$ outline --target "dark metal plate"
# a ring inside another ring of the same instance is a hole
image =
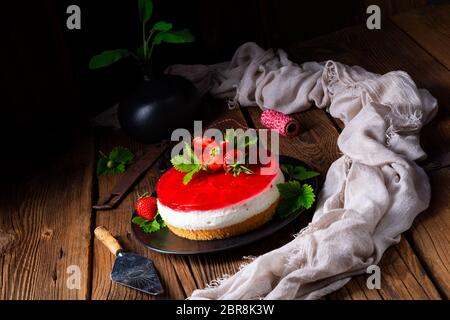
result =
[[[138,226],[131,222],[131,228],[134,235],[142,244],[152,250],[162,253],[171,254],[188,255],[209,253],[227,250],[239,247],[253,242],[268,236],[281,229],[296,219],[306,209],[303,209],[283,219],[276,215],[271,221],[256,229],[244,234],[224,239],[216,240],[199,241],[191,240],[179,237],[173,233],[167,228],[161,229],[160,231],[148,234],[142,232]],[[286,164],[301,165],[309,169],[311,168],[303,162],[294,158],[286,156],[280,156],[280,164]],[[318,190],[318,177],[305,181],[314,188],[316,195]],[[131,218],[137,214],[134,212]]]

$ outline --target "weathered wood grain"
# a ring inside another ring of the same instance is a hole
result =
[[[426,4],[426,0],[365,0],[365,9],[370,5],[377,5],[380,7],[381,15],[382,19],[386,19],[395,14],[402,12],[409,11],[412,9],[425,6]]]
[[[330,296],[331,299],[386,299],[413,298],[420,299],[431,298],[438,299],[439,295],[430,280],[425,276],[423,284],[415,279],[420,276],[422,281],[422,273],[418,272],[419,261],[414,256],[406,240],[397,246],[403,249],[390,248],[379,265],[383,275],[383,282],[381,290],[370,290],[366,285],[367,276],[362,275],[354,278],[340,291]],[[280,138],[280,152],[296,157],[316,167],[324,177],[329,167],[340,155],[336,144],[338,131],[323,111],[313,108],[293,116],[299,120],[302,127],[302,133],[297,137],[292,139]],[[259,118],[260,112],[257,108],[247,109],[256,127],[261,127]],[[405,289],[407,287],[414,292],[410,293]]]
[[[65,149],[48,162],[28,179],[1,186],[0,199],[0,300],[13,299],[88,299],[90,294],[91,200],[94,146],[92,135],[88,133],[82,133],[73,141],[66,141]],[[80,269],[80,288],[70,289],[65,285],[70,276],[67,272],[70,265]]]
[[[433,6],[429,6],[419,9],[402,13],[391,17],[392,21],[403,30],[416,42],[449,70],[450,70],[450,4],[442,4],[444,5]]]
[[[434,283],[442,295],[447,299],[450,297],[450,221],[450,205],[448,196],[450,193],[450,168],[445,168],[438,171],[431,172],[429,175],[432,188],[432,195],[430,207],[427,211],[418,216],[409,233],[414,248],[427,270],[430,277],[434,279]]]
[[[432,57],[423,50],[398,28],[387,22],[381,31],[369,31],[364,28],[351,28],[300,44],[292,46],[288,52],[298,61],[319,60],[331,59],[352,65],[357,64],[373,72],[383,73],[395,70],[406,70],[420,86],[429,89],[438,99],[444,112],[448,107],[448,89],[450,85],[450,78],[447,70]],[[448,252],[449,242],[445,241],[439,243],[439,250],[419,245],[415,240],[412,244],[420,258],[410,255],[411,250],[398,250],[397,258],[401,258],[403,262],[399,262],[396,268],[403,270],[400,274],[410,274],[414,277],[402,277],[409,282],[403,284],[407,288],[414,288],[409,294],[414,298],[423,298],[425,293],[428,298],[439,298],[426,281],[422,283],[413,279],[422,279],[416,266],[420,264],[419,259],[423,263],[423,268],[427,270],[434,266],[435,261],[440,261],[440,266],[448,266],[448,260],[438,253],[444,251]],[[444,149],[450,140],[440,132],[447,132],[444,124],[447,118],[441,115],[438,121],[440,125],[430,125],[425,129],[433,139],[426,139],[425,133],[422,145],[431,153]],[[395,281],[396,277],[387,272],[386,276],[392,278],[386,284],[393,287],[380,291],[381,298],[401,298],[404,291]],[[447,283],[450,276],[447,269],[439,268],[436,273],[431,272],[427,275],[436,283]],[[429,233],[421,232],[421,237],[426,237],[430,243],[435,237],[446,239],[447,230],[433,228]],[[448,216],[445,206],[432,203],[432,207],[436,204],[439,216]],[[355,287],[347,288],[347,297],[357,296],[352,291]],[[423,221],[419,218],[415,221],[415,226],[422,225]],[[411,230],[414,239],[417,235],[417,227]],[[408,247],[408,243],[403,240],[398,246]],[[435,190],[439,190],[440,186],[432,182]],[[433,147],[427,147],[427,140],[431,142]],[[428,258],[424,259],[424,251],[428,252]],[[428,211],[422,213],[421,217],[428,215]],[[418,289],[417,284],[423,285],[423,289]],[[381,267],[386,263],[382,258]],[[430,228],[431,221],[426,224]],[[436,172],[437,176],[442,172]]]
[[[96,211],[96,226],[105,226],[112,234],[118,238],[122,246],[127,250],[138,253],[151,259],[159,273],[165,292],[156,298],[184,299],[186,295],[185,291],[194,285],[189,276],[182,276],[178,275],[178,269],[186,270],[186,262],[180,257],[172,257],[152,252],[140,244],[131,234],[131,215],[134,210],[137,193],[153,192],[156,180],[159,175],[158,163],[153,166],[115,209],[106,211]],[[110,274],[114,259],[111,254],[99,241],[95,240],[93,250],[93,266],[92,299],[155,299],[155,297],[121,286],[110,281]],[[107,154],[113,147],[120,145],[127,147],[138,156],[150,148],[162,154],[164,150],[158,145],[145,146],[131,141],[122,131],[100,130],[98,148]],[[114,186],[119,179],[121,175],[105,175],[98,177],[98,195],[101,200]]]

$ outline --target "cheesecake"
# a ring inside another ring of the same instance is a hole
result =
[[[277,165],[268,173],[262,165],[255,165],[250,168],[254,174],[243,174],[235,175],[222,172],[210,172],[202,171],[195,175],[187,185],[183,183],[184,173],[178,171],[172,167],[163,174],[158,181],[156,186],[158,211],[168,227],[172,232],[181,237],[193,240],[209,240],[226,238],[245,233],[255,229],[272,219],[276,211],[280,197],[277,185],[284,182],[283,174]]]

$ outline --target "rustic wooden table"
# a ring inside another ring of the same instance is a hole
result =
[[[130,141],[123,133],[105,130],[80,134],[66,151],[55,159],[53,166],[18,185],[2,190],[0,222],[0,299],[154,299],[154,297],[114,284],[108,279],[114,257],[93,236],[93,229],[101,224],[110,229],[127,249],[137,252],[152,259],[160,273],[166,292],[156,299],[185,299],[195,288],[201,288],[216,277],[237,272],[243,256],[262,254],[287,242],[311,217],[311,212],[280,232],[255,244],[233,251],[217,254],[185,257],[159,254],[146,249],[130,235],[130,217],[137,192],[152,190],[158,175],[158,164],[154,165],[116,210],[95,212],[90,207],[111,189],[120,177],[116,176],[95,177],[95,160],[98,150],[108,151],[117,144],[126,146],[139,155],[148,147]],[[287,48],[291,58],[297,62],[332,59],[348,64],[356,64],[374,72],[383,73],[399,69],[407,71],[420,87],[428,88],[439,101],[440,109],[438,117],[423,130],[422,144],[431,155],[449,151],[450,144],[450,4],[399,15],[383,23],[380,31],[370,31],[362,27],[351,28]],[[413,226],[402,238],[401,242],[387,251],[381,261],[382,283],[380,290],[368,290],[365,276],[356,277],[340,290],[330,295],[327,299],[449,299],[450,293],[450,167],[429,173],[433,189],[431,207],[417,218]],[[281,139],[282,153],[299,158],[314,167],[324,175],[330,165],[340,154],[335,143],[342,126],[321,110],[312,108],[295,116],[302,124],[302,132],[296,139]],[[260,127],[259,110],[255,108],[228,110],[224,101],[206,101],[205,106],[205,118],[211,120],[225,118],[234,118],[253,127]],[[66,268],[73,265],[81,269],[81,288],[69,290],[66,285],[69,275]],[[158,146],[150,146],[162,153]]]

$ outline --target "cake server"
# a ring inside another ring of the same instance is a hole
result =
[[[153,295],[159,294],[163,292],[163,288],[157,273],[151,260],[133,253],[124,251],[118,242],[105,227],[99,226],[94,231],[95,236],[116,256],[116,259],[111,274],[111,280],[125,286]]]

